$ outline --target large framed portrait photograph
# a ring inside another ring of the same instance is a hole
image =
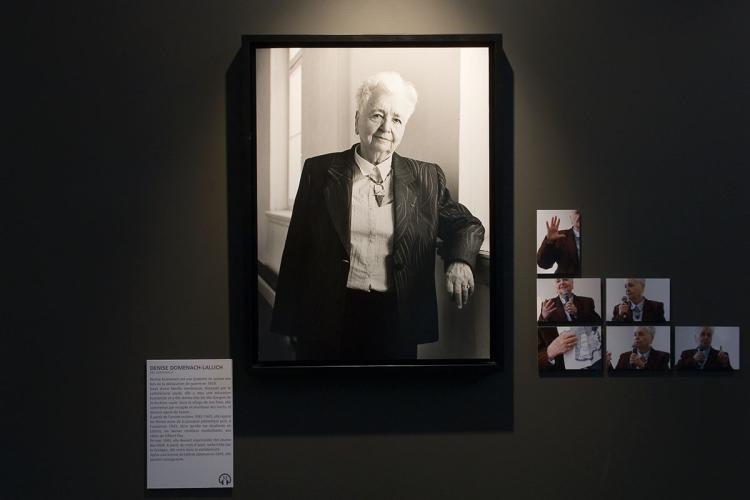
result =
[[[502,351],[503,325],[509,324],[511,279],[499,256],[512,240],[512,180],[509,97],[511,82],[499,35],[442,36],[247,36],[227,75],[228,153],[231,271],[235,279],[232,306],[242,308],[241,332],[250,338],[252,367],[390,366],[460,365],[497,367]]]

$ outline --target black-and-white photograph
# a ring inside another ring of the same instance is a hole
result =
[[[670,321],[670,279],[666,278],[607,278],[606,283],[606,301],[607,305],[606,320],[613,323],[664,323]]]
[[[491,361],[491,204],[490,47],[485,46],[405,47],[310,46],[255,48],[257,252],[257,329],[255,343],[256,362],[322,365],[412,364],[416,361]]]

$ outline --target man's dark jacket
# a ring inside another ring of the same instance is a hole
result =
[[[729,362],[725,365],[719,361],[719,351],[712,347],[711,347],[708,352],[705,362],[702,369],[705,371],[731,371],[733,370]],[[676,366],[676,370],[701,370],[698,362],[693,359],[698,349],[689,349],[682,352]]]
[[[545,319],[540,312],[538,319],[538,323],[544,323],[553,324],[560,323],[564,324],[575,323],[592,323],[601,322],[601,317],[595,310],[595,304],[593,298],[573,295],[572,299],[577,309],[577,313],[575,317],[572,321],[568,321],[562,301],[558,295],[554,300],[555,310]],[[543,309],[544,303],[541,304]]]
[[[653,322],[665,322],[665,315],[663,302],[649,300],[644,298],[642,314],[642,322],[646,323]],[[632,323],[633,321],[632,309],[624,316],[619,316],[619,304],[614,306],[611,321],[627,322]]]
[[[651,349],[648,359],[643,370],[669,370],[670,353]],[[622,353],[619,358],[615,370],[626,370],[628,369],[635,370],[636,368],[630,364],[630,357],[633,351],[627,351],[629,352]]]

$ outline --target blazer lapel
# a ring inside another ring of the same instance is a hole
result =
[[[406,160],[394,153],[392,163],[392,167],[394,174],[393,188],[394,192],[394,241],[393,246],[395,259],[402,264],[406,263],[410,247],[414,239],[412,213],[416,202],[417,192],[413,172]]]
[[[584,306],[582,302],[580,301],[578,296],[574,294],[571,294],[572,298],[572,301],[575,306],[577,311],[576,315],[576,319],[573,321],[580,321],[580,319],[579,319],[582,315],[585,316],[587,311],[584,310]]]
[[[329,214],[335,229],[347,254],[350,255],[350,223],[352,180],[352,169],[354,165],[354,148],[336,156],[327,171],[328,176],[324,191],[324,196]]]

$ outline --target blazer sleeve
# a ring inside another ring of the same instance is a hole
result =
[[[306,245],[310,240],[310,225],[307,217],[311,186],[311,176],[312,166],[309,160],[306,160],[303,169],[293,207],[291,219],[283,252],[277,285],[270,330],[274,332],[289,335],[293,334],[293,321],[301,309],[303,298],[303,287],[299,284],[306,283],[309,266],[307,260],[307,253],[303,251]]]
[[[704,369],[707,368],[712,371],[733,371],[731,364],[731,360],[728,359],[728,364],[725,366],[721,364],[718,360],[718,351],[712,347],[708,355]]]
[[[618,360],[617,364],[615,368],[617,370],[622,369],[626,369],[630,368],[629,357],[630,359],[630,353],[625,353],[621,354]]]
[[[661,322],[665,321],[664,305],[663,302],[656,302],[657,307],[656,316],[656,320],[654,321],[661,321]]]
[[[547,350],[548,344],[538,330],[538,370],[545,370],[550,369],[553,365],[551,364],[547,354]]]
[[[543,269],[549,269],[559,260],[559,250],[556,245],[545,237],[537,252],[537,265]]]
[[[543,309],[544,305],[544,300],[541,305],[539,317],[538,315],[538,322],[546,322],[547,320],[543,318],[541,311]]]
[[[682,352],[679,359],[676,364],[676,370],[693,369],[695,366],[695,361],[690,351],[688,350]]]
[[[613,310],[612,317],[611,321],[623,321],[619,318],[618,311],[618,305],[615,305]]]
[[[585,298],[586,300],[581,299],[582,304],[585,303],[586,305],[585,315],[579,314],[579,318],[581,321],[592,322],[600,322],[602,317],[598,314],[595,309],[595,303],[593,298]],[[582,315],[585,318],[581,318]]]
[[[668,370],[669,368],[670,354],[667,352],[661,352],[660,350],[660,355],[658,365],[657,363],[656,369],[661,370]]]
[[[592,306],[592,312],[593,322],[601,322],[602,320],[601,316],[596,312],[595,307]]]
[[[485,230],[481,222],[464,206],[452,199],[446,184],[446,178],[439,166],[435,165],[437,174],[438,186],[438,235],[443,241],[443,248],[441,253],[446,265],[458,261],[465,262],[474,269],[476,256],[484,239]]]

